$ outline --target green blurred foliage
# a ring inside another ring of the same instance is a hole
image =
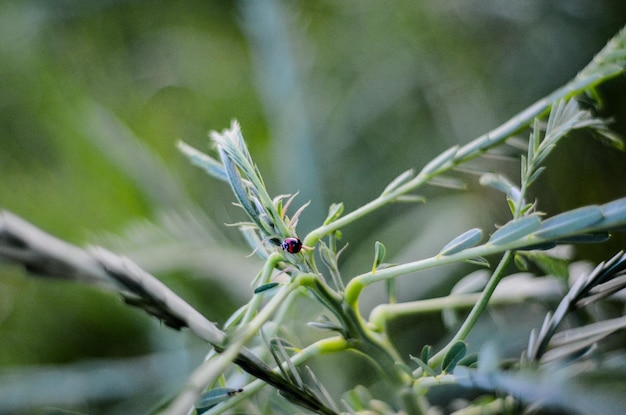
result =
[[[208,130],[225,128],[236,117],[272,193],[300,192],[299,202],[312,201],[299,224],[303,235],[322,220],[330,203],[342,201],[352,210],[378,194],[389,181],[408,168],[419,167],[450,145],[464,143],[493,127],[573,77],[626,21],[626,3],[616,0],[569,2],[534,1],[506,4],[496,1],[383,2],[371,1],[319,2],[121,1],[3,1],[0,12],[0,205],[58,236],[78,244],[101,242],[156,272],[211,319],[222,322],[246,294],[257,263],[242,260],[249,251],[235,231],[220,224],[241,219],[229,190],[193,167],[174,149],[179,137],[203,150]],[[198,362],[198,342],[159,326],[150,318],[129,310],[105,293],[66,283],[28,280],[14,266],[0,266],[0,367],[58,363],[95,358],[112,359],[182,349],[189,351],[178,361],[188,373]],[[439,202],[417,214],[411,206],[391,206],[343,232],[351,247],[346,253],[345,276],[366,270],[374,240],[383,240],[395,262],[431,255],[453,236],[472,226],[493,225],[493,217],[506,221],[506,205],[499,195],[470,184],[471,192],[461,194],[435,189],[425,195]],[[602,203],[624,195],[625,157],[585,137],[573,137],[549,164],[544,183],[535,190],[542,209],[552,213],[591,203]],[[206,211],[206,233],[196,238],[166,235],[171,245],[157,245],[152,238],[143,238],[146,217],[160,227],[169,213]],[[448,291],[454,270],[427,272],[418,288],[408,281],[397,290],[408,300]],[[181,252],[172,267],[163,266],[160,248],[169,246],[201,256],[205,240],[234,254],[220,261],[193,262]],[[624,79],[603,86],[604,115],[621,120],[615,129],[624,133]],[[488,162],[517,179],[519,167],[514,163]],[[82,403],[75,407],[97,413],[99,407]],[[164,382],[167,396],[181,384]],[[604,245],[592,253],[601,259],[606,258]],[[435,344],[442,333],[424,340]],[[399,339],[403,347],[410,348],[409,339]],[[110,396],[94,402],[117,401]]]

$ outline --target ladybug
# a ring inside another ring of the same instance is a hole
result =
[[[300,239],[299,239],[295,237],[288,237],[281,243],[280,247],[284,250],[292,254],[296,254],[301,251],[303,245]]]

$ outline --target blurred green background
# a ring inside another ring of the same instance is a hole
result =
[[[300,192],[297,205],[312,201],[300,220],[299,235],[303,235],[323,221],[329,203],[343,201],[349,211],[375,197],[400,171],[420,167],[448,146],[469,142],[572,78],[626,22],[626,2],[615,0],[499,2],[494,0],[421,2],[335,1],[302,2],[270,1],[2,1],[0,9],[0,206],[77,245],[96,243],[125,254],[155,274],[212,320],[221,322],[251,295],[249,283],[262,263],[246,256],[250,251],[235,229],[221,225],[243,219],[228,188],[190,165],[174,147],[178,138],[207,151],[207,131],[227,128],[236,117],[271,194]],[[0,263],[0,413],[31,413],[33,408],[56,407],[94,413],[145,413],[176,391],[207,350],[187,332],[175,333],[137,310],[128,309],[114,295],[71,283],[30,279],[17,267]],[[427,206],[391,206],[344,231],[344,241],[351,244],[344,257],[345,278],[367,270],[375,239],[385,243],[394,262],[418,259],[434,253],[453,236],[473,226],[492,227],[507,220],[506,204],[500,194],[479,188],[469,176],[469,192],[425,188]],[[625,195],[626,156],[582,134],[565,141],[550,161],[541,185],[534,189],[542,210],[551,214],[585,204],[606,202]],[[445,293],[464,270],[445,269],[400,281],[401,301]],[[602,86],[602,114],[616,119],[615,131],[626,131],[625,83],[623,77]],[[589,247],[576,251],[580,258],[603,260],[626,245],[619,237],[609,246]],[[439,327],[417,338],[398,339],[405,352],[419,352],[414,343],[435,342],[444,334]],[[488,160],[484,166],[505,171],[516,181],[520,167],[514,162]],[[363,304],[368,309],[383,297],[374,290]]]

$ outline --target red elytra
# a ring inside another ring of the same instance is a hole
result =
[[[300,252],[303,246],[302,242],[298,238],[294,237],[288,237],[280,245],[282,249],[292,254],[296,254],[296,253]]]

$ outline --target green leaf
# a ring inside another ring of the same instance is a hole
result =
[[[357,411],[362,411],[367,409],[369,404],[373,398],[370,392],[366,387],[361,385],[357,385],[354,389],[350,390],[343,395],[344,399],[350,407]]]
[[[195,405],[196,408],[199,414],[204,412],[218,404],[239,393],[243,392],[243,389],[221,388],[215,388],[211,390],[202,394],[200,398]]]
[[[464,260],[464,262],[474,265],[476,265],[489,268],[490,264],[486,258],[482,257],[474,257],[476,258],[472,258]]]
[[[541,250],[546,250],[554,248],[556,245],[556,243],[551,241],[549,242],[544,242],[526,246],[524,247],[518,248],[518,251],[522,251]]]
[[[327,316],[321,315],[318,319],[322,321],[310,322],[306,323],[310,326],[323,330],[328,330],[340,332],[344,329],[336,323],[331,321]]]
[[[618,225],[624,225],[626,222],[626,198],[621,198],[600,206],[602,210],[603,216],[603,220],[598,224],[604,228],[612,227]]]
[[[443,247],[439,254],[445,256],[454,254],[468,248],[475,246],[482,238],[483,233],[481,229],[477,228],[473,228],[455,238]]]
[[[429,185],[436,186],[449,189],[458,190],[464,190],[467,188],[466,184],[462,181],[456,178],[443,176],[436,176],[431,179],[427,182]]]
[[[465,356],[467,350],[466,345],[463,341],[457,341],[449,350],[444,357],[442,364],[442,373],[452,372],[457,363]]]
[[[583,207],[559,214],[546,220],[542,223],[539,231],[534,235],[543,239],[557,239],[561,236],[564,237],[573,234],[599,222],[603,219],[603,211],[599,206],[594,205]]]
[[[425,362],[428,362],[429,358],[430,360],[430,355],[432,347],[431,345],[424,345],[421,351],[420,355],[420,359]]]
[[[274,282],[273,283],[269,283],[262,285],[258,287],[254,290],[254,294],[258,294],[263,292],[274,288],[281,284]]]
[[[391,182],[386,186],[381,195],[385,195],[394,191],[401,186],[410,180],[414,177],[414,173],[413,169],[409,169],[398,176]]]
[[[420,175],[428,175],[437,171],[441,167],[447,163],[452,160],[459,150],[459,146],[455,146],[448,149],[443,152],[432,160],[421,170]]]
[[[289,380],[300,388],[302,388],[304,384],[301,376],[287,352],[287,348],[293,350],[297,349],[288,341],[281,338],[275,337],[270,342],[270,351],[277,364],[281,367],[281,371]]]
[[[494,245],[503,245],[517,240],[539,229],[541,225],[540,219],[536,216],[527,216],[517,220],[512,220],[494,232],[488,242]]]
[[[308,322],[307,325],[322,330],[328,330],[332,331],[341,332],[343,331],[342,327],[341,327],[336,324],[328,322]]]
[[[518,210],[522,210],[524,209],[519,209],[516,203],[509,197],[507,197],[506,200],[507,204],[512,215],[516,215],[516,214]]]
[[[403,371],[405,373],[410,376],[413,376],[413,370],[407,365],[402,362],[394,362],[394,366],[399,369]]]
[[[329,208],[329,212],[327,217],[324,222],[324,225],[328,225],[329,223],[333,222],[339,218],[342,214],[344,210],[344,206],[343,203],[333,203]]]
[[[228,181],[238,201],[249,217],[256,223],[259,221],[257,217],[258,213],[250,201],[245,187],[236,166],[221,147],[218,147],[218,151],[223,162],[228,176]]]
[[[393,277],[389,279],[385,280],[385,284],[387,295],[387,300],[389,304],[394,304],[397,302],[396,289],[396,281]]]
[[[526,180],[526,185],[527,187],[531,185],[541,174],[545,170],[545,166],[539,166]]]
[[[626,316],[609,319],[559,332],[553,336],[549,343],[549,350],[542,356],[541,361],[545,362],[567,358],[568,359],[574,358],[583,353],[590,347],[615,332],[626,328]]]
[[[566,280],[569,276],[569,261],[565,259],[552,256],[545,253],[534,251],[536,252],[525,252],[519,253],[532,261],[547,275],[553,275]]]
[[[521,271],[528,271],[528,263],[525,258],[523,254],[519,252],[516,252],[514,258],[514,262],[517,268]]]
[[[377,241],[375,243],[375,255],[374,262],[372,268],[372,273],[374,274],[376,270],[384,260],[386,253],[386,247],[381,242]]]
[[[515,205],[519,204],[521,200],[521,193],[519,188],[515,185],[507,178],[503,175],[491,173],[486,173],[480,177],[479,181],[481,185],[491,187],[504,193],[508,196]]]
[[[600,137],[596,137],[605,144],[621,151],[624,151],[624,141],[622,137],[617,133],[611,130],[605,126],[598,126],[592,130]]]
[[[417,363],[419,367],[423,370],[424,373],[436,378],[437,374],[435,372],[426,362],[419,358],[410,355],[410,359],[416,363]]]
[[[398,202],[411,203],[424,203],[426,202],[426,198],[422,196],[409,194],[405,194],[407,195],[401,195],[395,198],[394,201]]]
[[[473,353],[468,355],[467,355],[460,360],[457,364],[457,366],[462,366],[473,367],[477,365],[478,358],[478,354],[477,353]]]
[[[595,232],[591,233],[574,235],[559,239],[556,241],[560,244],[566,244],[589,243],[600,243],[608,241],[610,238],[610,234],[607,232]]]
[[[205,170],[211,176],[223,181],[228,182],[228,177],[224,168],[220,163],[211,157],[188,145],[182,141],[178,141],[177,144],[178,149],[190,160],[192,164]]]

